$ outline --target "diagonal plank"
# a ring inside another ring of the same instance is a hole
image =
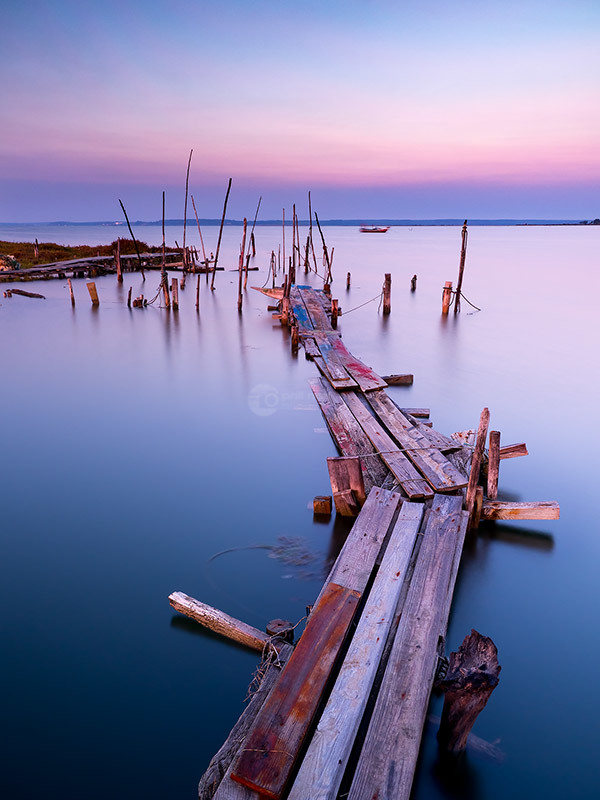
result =
[[[290,290],[290,297],[291,309],[294,315],[300,336],[304,335],[311,334],[314,328],[312,321],[304,303],[302,296],[297,286],[293,286]]]
[[[317,345],[314,346],[317,348],[317,355],[313,356],[313,360],[322,374],[336,391],[340,391],[358,388],[356,383],[346,372],[344,377],[340,379],[333,377],[324,358],[323,357]]]
[[[405,451],[407,456],[424,476],[436,491],[447,491],[461,488],[467,486],[468,480],[437,448],[432,447],[429,441],[419,430],[410,423],[384,391],[375,391],[367,394],[367,400],[381,421]]]
[[[356,394],[352,392],[344,395],[344,401],[382,458],[399,482],[402,488],[410,499],[416,499],[433,496],[433,492],[429,485],[382,427]]]
[[[347,371],[358,384],[360,388],[363,392],[369,392],[377,389],[381,389],[387,386],[386,382],[370,368],[350,353],[342,341],[339,337],[330,337],[330,343],[336,355]]]
[[[303,286],[297,286],[299,292],[310,316],[313,326],[316,330],[327,331],[333,331],[329,318],[315,292],[311,287]]]
[[[331,388],[325,379],[317,378],[309,382],[333,438],[342,456],[364,456],[361,460],[366,492],[368,493],[372,487],[382,485],[389,473],[388,469],[376,452],[375,448],[353,415],[345,404],[340,395]]]
[[[468,512],[461,512],[462,497],[436,495],[426,526],[419,554],[399,625],[349,794],[349,800],[377,797],[381,800],[408,800],[410,793],[417,761],[421,736],[437,663],[439,637],[445,636],[452,594],[468,521]]]
[[[313,336],[330,373],[337,380],[342,380],[346,379],[356,389],[358,385],[349,374],[333,347],[330,339],[323,331],[314,331]]]
[[[396,614],[396,609],[406,576],[423,512],[423,504],[404,503],[392,533],[381,564],[348,651],[299,771],[287,800],[335,800],[367,702],[389,631]]]
[[[261,795],[276,800],[280,798],[317,709],[336,659],[356,612],[360,596],[358,592],[330,582],[326,587],[311,614],[305,630],[274,689],[262,707],[240,754],[235,761],[231,776],[233,780],[257,792]]]

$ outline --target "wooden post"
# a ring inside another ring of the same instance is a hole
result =
[[[351,285],[351,274],[349,271],[347,274],[346,284],[346,288],[347,290],[350,289]]]
[[[500,439],[501,435],[499,431],[490,431],[489,438],[488,478],[487,485],[487,496],[489,500],[496,500],[498,495],[499,466],[500,458]]]
[[[383,314],[385,315],[390,314],[391,310],[391,274],[385,274],[383,289]]]
[[[343,516],[356,516],[359,512],[366,499],[366,495],[363,474],[359,457],[329,457],[327,462],[334,501],[337,513]]]
[[[178,301],[179,287],[177,277],[173,277],[171,282],[172,304],[173,310],[176,311],[179,309],[179,299]]]
[[[67,279],[67,283],[69,288],[70,294],[71,303],[74,308],[75,305],[75,299],[72,284],[71,279]]]
[[[330,516],[332,512],[332,496],[316,496],[313,501],[313,513],[316,515],[325,515]]]
[[[416,291],[417,283],[417,276],[415,273],[411,279],[411,290],[412,292]]]
[[[193,205],[199,236],[201,244],[203,257],[204,266],[208,267],[204,245],[200,226],[197,212],[194,200],[193,195],[191,195],[192,205]]]
[[[211,290],[214,290],[214,284],[217,267],[223,228],[225,219],[227,205],[232,183],[232,179],[230,177],[229,181],[224,203],[223,211],[221,221],[216,251],[211,282]]]
[[[465,220],[462,230],[461,237],[461,250],[459,271],[454,308],[454,313],[458,313],[460,310],[460,302],[466,255],[468,234],[467,227],[467,220]]]
[[[117,281],[122,284],[123,280],[122,269],[120,254],[120,237],[118,237],[116,246],[114,254],[114,257],[117,275]]]
[[[331,304],[331,324],[333,329],[337,329],[337,322],[339,310],[339,305],[337,299],[332,299]]]
[[[132,238],[138,259],[138,263],[142,276],[144,282],[145,280],[145,275],[138,246],[137,240],[136,240],[131,227],[127,213],[123,204],[119,198],[119,202],[123,211],[130,234]]]
[[[309,235],[311,248],[313,259],[314,271],[317,272],[317,267],[316,256],[314,247],[313,234],[312,219],[311,198],[311,194],[309,190],[308,194],[309,214]]]
[[[282,256],[284,275],[286,270],[285,247],[285,208],[283,208],[282,213]]]
[[[39,244],[37,238],[35,239],[34,248],[34,257],[35,259],[39,259]]]
[[[327,269],[326,279],[326,283],[330,284],[332,281],[331,264],[329,254],[322,231],[318,217],[317,213],[315,211],[315,218],[321,238],[322,242],[324,259]]]
[[[489,423],[489,408],[484,408],[481,414],[471,465],[469,480],[465,501],[465,508],[472,515],[474,509],[477,485],[478,485],[481,463],[485,445]]]
[[[99,300],[97,292],[95,282],[87,282],[87,286],[93,306],[99,306]]]
[[[293,353],[297,353],[299,344],[299,333],[298,326],[294,323],[291,327],[291,347]]]
[[[442,314],[448,314],[451,301],[452,293],[452,281],[446,281],[443,289],[442,296]]]
[[[185,277],[187,269],[187,263],[186,236],[187,214],[187,205],[189,182],[189,176],[193,150],[191,148],[188,162],[186,175],[185,194],[183,230],[183,263],[182,267],[183,277],[183,286],[185,286]]]
[[[163,293],[164,300],[166,308],[170,309],[170,298],[168,284],[168,278],[166,270],[165,245],[165,193],[163,190],[162,199],[162,249],[161,272],[161,286]]]
[[[437,685],[445,693],[445,698],[438,738],[441,747],[450,752],[457,753],[465,750],[469,734],[479,714],[487,703],[491,694],[498,684],[501,668],[498,662],[496,646],[490,638],[483,636],[473,629],[465,638],[458,650],[450,655],[448,672],[443,680],[439,681]]]
[[[250,243],[252,251],[252,257],[255,257],[256,255],[255,236],[253,231],[250,238]]]
[[[131,308],[132,294],[132,286],[130,286],[128,291],[127,304],[128,308]]]
[[[243,298],[242,291],[242,276],[243,272],[245,248],[247,225],[247,219],[244,217],[243,224],[243,233],[242,242],[240,250],[238,275],[238,303],[237,301],[238,312],[242,311]]]
[[[197,277],[196,296],[196,301],[195,306],[198,311],[199,309],[199,305],[200,285],[200,274],[199,272]]]
[[[310,239],[310,235],[307,235],[307,239],[305,248],[304,263],[304,270],[305,274],[309,272],[310,265],[309,258]]]

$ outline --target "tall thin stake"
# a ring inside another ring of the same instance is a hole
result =
[[[462,286],[466,255],[468,234],[467,229],[467,220],[465,220],[462,230],[461,239],[462,237],[461,246],[461,252],[459,270],[458,280],[455,297],[454,309],[454,313],[460,312],[460,302]]]
[[[184,283],[185,281],[185,276],[187,265],[186,236],[187,210],[187,205],[189,181],[189,176],[193,150],[191,148],[187,168],[186,178],[185,195],[184,213],[183,236],[183,263],[182,270]]]
[[[286,269],[285,250],[285,208],[283,208],[283,212],[282,233],[283,247],[282,251],[283,269],[285,274]]]
[[[119,202],[123,211],[127,224],[130,234],[134,243],[135,248],[138,259],[139,268],[141,272],[143,280],[145,281],[145,276],[142,264],[137,241],[133,233],[126,210],[121,200],[119,198]]]
[[[314,269],[315,273],[317,273],[317,265],[313,239],[312,211],[311,206],[311,194],[309,190],[308,194],[309,208],[309,232],[310,242],[313,259]]]
[[[246,241],[247,221],[244,217],[243,224],[243,236],[240,250],[239,263],[238,295],[238,312],[242,311],[243,296],[242,291],[242,275],[244,263],[245,245]]]
[[[331,265],[328,251],[322,231],[319,221],[317,213],[315,211],[315,218],[321,238],[323,247],[323,251],[327,268],[327,274],[326,283],[332,283]]]
[[[206,266],[208,266],[207,263],[206,255],[201,230],[194,200],[193,195],[191,195],[192,204],[193,206],[196,220],[203,254],[203,260]]]
[[[232,183],[232,179],[230,177],[225,198],[217,245],[213,269],[211,284],[211,290],[214,290],[214,285],[219,253],[227,206],[227,205]]]
[[[166,270],[165,245],[165,193],[163,190],[162,197],[162,250],[161,273],[161,286],[166,307],[168,310],[170,307],[170,299],[168,283],[168,278]]]

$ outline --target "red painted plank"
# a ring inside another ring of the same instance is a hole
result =
[[[336,659],[356,611],[361,594],[356,591],[331,583],[324,590],[310,616],[306,628],[274,689],[260,711],[248,736],[244,748],[238,757],[231,774],[232,779],[266,797],[276,800],[280,798],[316,712]]]

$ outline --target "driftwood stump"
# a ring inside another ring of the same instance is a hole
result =
[[[458,650],[450,655],[447,675],[436,684],[446,694],[438,737],[439,744],[449,752],[458,753],[465,750],[469,734],[476,720],[499,681],[500,666],[497,659],[497,649],[492,640],[473,630],[465,638]]]

